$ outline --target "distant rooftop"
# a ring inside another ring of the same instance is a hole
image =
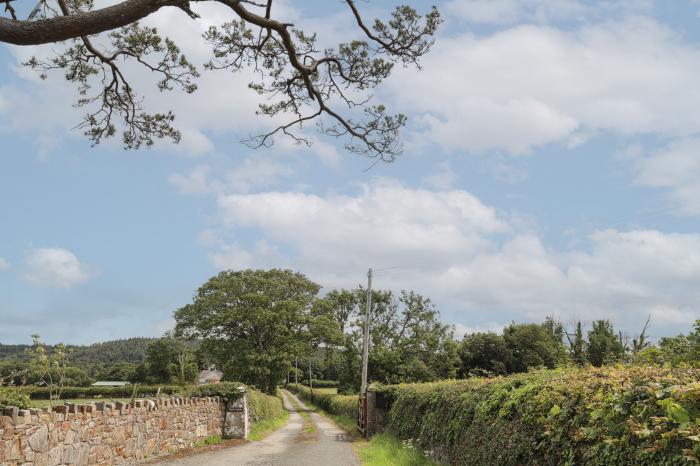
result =
[[[202,370],[199,375],[198,380],[198,385],[209,384],[218,384],[221,380],[223,376],[222,372],[213,368],[212,369]]]

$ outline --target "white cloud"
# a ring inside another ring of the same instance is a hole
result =
[[[218,268],[267,267],[288,267],[300,270],[327,287],[352,287],[361,281],[368,266],[378,270],[375,280],[379,288],[413,289],[429,296],[446,312],[446,318],[469,328],[492,328],[504,320],[541,320],[552,314],[565,320],[611,318],[619,327],[635,330],[639,321],[650,315],[655,326],[677,329],[689,326],[700,314],[700,234],[671,234],[652,230],[598,231],[579,241],[577,249],[556,251],[546,248],[536,234],[523,231],[492,208],[465,191],[414,189],[382,178],[365,186],[355,195],[328,194],[324,196],[286,192],[219,195],[218,200],[223,227],[238,238],[252,230],[261,240],[251,248],[241,241],[211,245],[210,260]]]
[[[200,165],[191,170],[190,173],[184,175],[180,174],[174,174],[169,177],[170,183],[177,187],[180,192],[184,194],[201,194],[211,192],[211,188],[209,178],[208,179],[210,167],[205,165]]]
[[[282,178],[290,176],[293,172],[289,166],[261,155],[248,157],[234,169],[226,170],[218,176],[210,176],[211,168],[207,165],[199,165],[186,174],[174,174],[169,177],[169,181],[183,194],[232,193],[245,193],[254,189],[273,186],[279,182]]]
[[[441,37],[425,59],[423,71],[398,70],[388,83],[393,108],[408,114],[425,127],[422,135],[447,149],[473,152],[501,150],[514,154],[525,154],[547,143],[575,145],[586,139],[585,135],[603,131],[624,135],[654,134],[669,137],[683,137],[700,131],[700,119],[696,110],[700,104],[700,94],[695,91],[697,77],[700,73],[700,48],[665,26],[649,18],[633,17],[624,20],[587,23],[573,30],[531,25],[514,27],[481,37],[468,33],[455,37]]]
[[[455,0],[447,3],[447,11],[469,21],[478,23],[501,24],[514,23],[520,21],[534,20],[543,22],[581,17],[586,11],[585,6],[576,0]]]
[[[636,183],[645,186],[667,189],[671,200],[680,213],[688,215],[700,215],[700,139],[694,138],[689,138],[672,143],[667,147],[646,157],[637,157],[633,159],[636,175]]]
[[[653,0],[604,0],[596,2],[584,2],[577,0],[453,0],[448,2],[446,8],[449,13],[469,22],[489,24],[510,24],[518,22],[525,22],[546,23],[560,21],[573,21],[588,20],[596,18],[608,18],[620,14],[640,14],[650,12],[653,6]]]
[[[5,259],[1,257],[0,258],[0,271],[3,270],[8,269],[10,266],[10,262]]]
[[[41,286],[64,288],[69,288],[75,285],[86,282],[90,277],[90,275],[86,268],[71,251],[60,248],[36,248],[27,257],[25,262],[26,270],[24,277],[28,282]]]
[[[486,206],[469,193],[457,190],[437,192],[410,189],[390,180],[379,180],[364,187],[357,197],[331,194],[326,197],[292,192],[267,192],[247,195],[235,194],[219,196],[218,202],[223,222],[228,228],[249,228],[262,229],[268,241],[293,247],[296,259],[313,263],[329,274],[338,268],[338,248],[342,249],[342,267],[356,271],[364,269],[370,264],[385,265],[418,264],[422,267],[433,268],[457,256],[468,256],[489,245],[483,235],[509,232],[509,226],[498,217],[494,209]]]
[[[443,162],[437,165],[437,170],[433,173],[424,177],[423,182],[428,186],[440,190],[446,190],[452,188],[455,182],[456,176],[449,162]]]

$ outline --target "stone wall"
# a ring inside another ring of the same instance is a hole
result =
[[[0,466],[114,465],[132,464],[145,459],[193,447],[197,441],[216,435],[222,435],[222,430],[227,414],[223,403],[216,398],[169,398],[154,400],[137,400],[132,403],[109,403],[103,402],[81,405],[56,406],[51,410],[6,408],[4,414],[0,419]],[[247,435],[247,417],[245,412],[244,416],[243,436]],[[238,404],[246,405],[242,399]]]

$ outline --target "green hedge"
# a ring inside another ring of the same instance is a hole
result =
[[[217,384],[208,384],[194,387],[187,391],[187,395],[193,397],[218,397],[225,402],[232,402],[241,398],[247,389],[243,384],[236,382],[224,382]]]
[[[348,416],[353,418],[357,418],[358,401],[358,397],[351,395],[323,394],[325,393],[312,392],[307,386],[299,384],[288,384],[287,388],[298,395],[304,400],[308,401],[318,406],[327,412],[332,414]]]
[[[248,389],[248,404],[251,415],[254,422],[278,418],[282,416],[284,412],[283,404],[281,399],[277,397],[268,395],[256,390]]]
[[[134,389],[134,385],[127,385],[120,387],[64,387],[61,394],[61,399],[100,398],[126,398],[131,397]],[[155,396],[160,387],[160,394],[170,395],[184,393],[187,388],[180,386],[162,385],[154,386],[138,385],[137,390],[137,397],[142,397]],[[28,394],[31,399],[49,399],[50,393],[48,387],[25,386],[20,389]]]
[[[12,406],[24,409],[28,408],[30,405],[30,398],[24,391],[14,388],[0,388],[0,416],[5,407]]]
[[[493,379],[475,379],[377,387],[389,404],[388,427],[393,433],[445,463],[457,465],[647,465],[662,466],[693,464],[700,455],[700,369],[620,368],[544,370]]]
[[[312,379],[312,384],[314,388],[338,388],[340,384],[339,381],[329,380],[322,380]],[[307,381],[301,383],[306,386],[309,386]]]

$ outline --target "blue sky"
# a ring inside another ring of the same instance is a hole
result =
[[[77,95],[57,73],[44,82],[18,64],[33,54],[50,54],[51,48],[0,48],[0,126],[4,141],[0,155],[0,343],[28,342],[34,332],[50,342],[85,343],[114,338],[159,335],[172,326],[172,311],[188,302],[199,285],[223,268],[286,267],[301,271],[326,288],[352,287],[362,282],[368,266],[384,270],[375,277],[376,287],[415,290],[429,296],[458,331],[495,330],[512,321],[538,321],[551,314],[569,325],[578,319],[609,318],[631,336],[651,314],[653,336],[686,332],[700,313],[700,99],[696,84],[700,75],[700,4],[694,1],[452,0],[437,3],[447,20],[422,71],[400,69],[376,91],[376,99],[410,116],[403,137],[406,152],[393,164],[376,164],[343,150],[342,143],[310,132],[318,141],[309,149],[279,139],[271,149],[252,150],[236,142],[270,127],[270,122],[253,116],[258,97],[246,88],[249,74],[205,73],[195,95],[158,94],[151,77],[134,68],[142,92],[153,109],[174,108],[184,141],[135,152],[123,151],[117,141],[93,147],[74,128],[82,114],[71,106]],[[279,12],[331,44],[354,36],[351,20],[338,2],[281,2]],[[198,7],[204,18],[196,23],[177,11],[164,11],[147,20],[178,41],[195,63],[207,60],[207,45],[194,40],[207,25],[223,22],[222,11],[207,4]],[[394,2],[377,1],[362,5],[368,16],[387,14]]]

